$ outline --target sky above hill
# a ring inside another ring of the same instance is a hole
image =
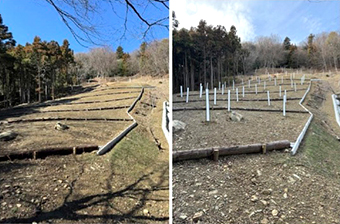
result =
[[[18,44],[24,45],[28,42],[32,42],[35,36],[39,36],[43,40],[49,41],[54,40],[58,41],[61,46],[63,39],[68,39],[70,43],[70,47],[76,52],[85,52],[98,45],[81,42],[85,47],[78,43],[57,12],[46,0],[0,0],[0,13],[2,16],[4,24],[9,27],[9,31],[13,33],[14,38]],[[130,52],[138,48],[143,41],[151,41],[155,39],[159,39],[168,38],[169,32],[165,27],[157,26],[149,30],[145,38],[143,34],[147,28],[130,9],[127,14],[129,19],[126,25],[127,30],[124,34],[125,22],[126,5],[113,1],[113,5],[108,4],[103,1],[92,1],[97,5],[96,10],[99,12],[90,16],[91,23],[95,25],[99,33],[100,38],[95,40],[96,44],[110,46],[114,51],[120,44],[126,52]],[[147,19],[154,21],[158,18],[168,17],[169,13],[165,7],[148,5],[146,9],[139,8],[140,5],[145,5],[143,0],[131,1],[136,5],[142,15]],[[63,2],[59,0],[55,0],[55,2]]]
[[[171,10],[175,11],[177,19],[179,20],[179,28],[185,28],[196,27],[201,19],[205,19],[208,25],[224,25],[228,31],[231,25],[235,25],[242,42],[243,41],[252,41],[260,36],[279,35],[283,41],[287,35],[295,45],[305,41],[310,33],[316,34],[321,32],[340,31],[340,1],[336,0],[256,0],[171,0]]]

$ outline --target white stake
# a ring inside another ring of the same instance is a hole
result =
[[[235,88],[235,81],[233,79],[233,91]]]
[[[286,95],[284,95],[283,98],[283,116],[286,116],[286,104],[285,106],[286,102]]]
[[[281,97],[281,86],[279,86],[279,97]]]
[[[248,80],[248,88],[250,88],[250,80]]]
[[[255,90],[257,96],[257,84],[255,84]]]
[[[245,97],[245,87],[243,85],[242,90],[242,97]]]
[[[180,97],[183,97],[183,86],[180,86]]]
[[[221,82],[219,82],[218,87],[219,90],[221,90]]]
[[[214,105],[216,105],[216,88],[214,88]]]
[[[230,111],[230,90],[228,90],[228,111]]]
[[[210,113],[209,109],[210,111],[209,102],[209,89],[206,89],[206,121],[208,121],[209,123],[210,119]],[[216,91],[216,87],[214,90]]]
[[[189,99],[189,87],[187,87],[187,92],[186,99],[186,103],[188,103]]]
[[[224,84],[222,84],[222,95],[224,95]]]
[[[296,84],[297,83],[294,83],[294,87],[295,93],[297,91]]]
[[[285,100],[286,102],[287,100],[287,94],[286,90],[284,90]]]
[[[268,102],[268,106],[270,106],[270,95],[268,90],[267,92]]]
[[[239,101],[238,96],[238,88],[236,88],[236,95],[237,103]]]
[[[275,86],[277,86],[277,81],[275,77],[274,80]]]
[[[202,98],[203,90],[203,86],[201,82],[200,84],[200,98]]]

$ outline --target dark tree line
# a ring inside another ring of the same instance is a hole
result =
[[[300,68],[324,70],[331,69],[337,70],[340,60],[340,35],[336,32],[324,33],[316,35],[310,34],[306,42],[302,43],[298,46],[292,43],[288,36],[282,42],[278,36],[274,35],[267,37],[259,37],[253,42],[241,42],[241,40],[237,35],[236,26],[232,26],[228,32],[224,26],[213,26],[209,25],[203,20],[200,21],[197,27],[193,27],[188,30],[183,28],[178,30],[179,23],[176,19],[174,12],[173,13],[173,68],[173,91],[178,93],[180,84],[193,90],[197,90],[200,82],[212,86],[217,86],[219,81],[228,83],[238,75],[253,74],[258,69],[265,68],[265,71],[273,72],[287,68],[291,68],[295,69]]]
[[[61,95],[67,86],[76,84],[77,82],[75,71],[74,55],[72,50],[70,49],[68,41],[64,40],[61,46],[55,41],[46,42],[41,40],[37,35],[32,43],[28,43],[24,46],[20,45],[16,45],[12,34],[4,24],[0,14],[0,94],[2,106],[11,106],[20,103],[28,103],[36,101],[40,102],[49,99],[53,99]]]

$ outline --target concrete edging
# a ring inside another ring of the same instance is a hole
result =
[[[131,105],[128,109],[127,112],[128,116],[133,120],[133,123],[130,125],[124,130],[105,145],[99,148],[98,152],[97,150],[97,155],[102,155],[109,151],[110,150],[126,135],[138,125],[138,124],[136,121],[129,113],[134,108],[136,104],[141,98],[144,92],[144,88],[143,87],[139,95]]]
[[[310,116],[304,127],[298,137],[291,151],[291,154],[294,155],[296,154],[297,150],[299,147],[308,129],[313,118],[313,114],[305,107],[302,104],[304,101],[306,97],[310,90],[312,81],[317,81],[319,80],[315,80],[311,79],[310,82],[309,86],[301,100],[300,99],[299,105],[306,111],[310,114]]]

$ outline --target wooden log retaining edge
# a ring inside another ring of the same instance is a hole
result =
[[[290,141],[286,140],[279,140],[281,141],[276,141],[264,144],[258,143],[260,144],[255,144],[245,145],[226,147],[212,148],[196,149],[180,151],[173,151],[172,155],[174,162],[185,160],[197,159],[204,158],[209,158],[213,157],[215,161],[215,157],[231,155],[266,152],[276,150],[281,150],[285,149],[290,148]]]

